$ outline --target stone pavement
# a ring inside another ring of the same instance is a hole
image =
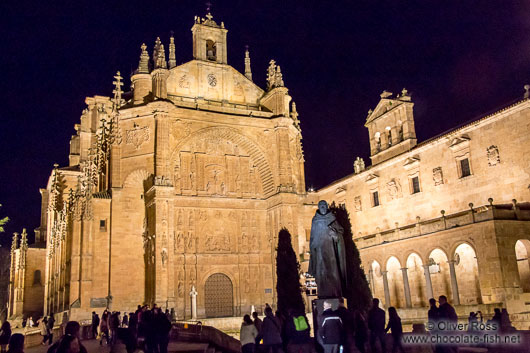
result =
[[[209,345],[202,343],[176,342],[170,342],[168,349],[168,352],[180,352],[195,353],[204,352]],[[85,347],[89,353],[110,353],[110,346],[105,346],[107,345],[100,346],[98,340],[92,339],[82,341],[82,343]],[[48,346],[39,345],[39,346],[29,348],[25,349],[25,353],[46,353]],[[124,353],[126,352],[124,344],[118,344],[114,352],[117,353]],[[135,353],[142,353],[142,350],[136,350]]]

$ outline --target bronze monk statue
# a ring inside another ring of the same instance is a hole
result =
[[[343,296],[343,291],[346,281],[346,260],[343,235],[343,228],[337,221],[335,216],[329,209],[326,201],[322,200],[318,202],[318,209],[312,220],[310,239],[310,257],[308,273],[316,279],[318,298],[335,298]]]

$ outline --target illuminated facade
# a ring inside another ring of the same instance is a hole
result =
[[[114,97],[90,96],[70,144],[69,166],[54,168],[46,188],[42,190],[42,215],[36,238],[46,242],[46,252],[43,257],[44,313],[69,311],[72,319],[89,318],[92,311],[108,307],[113,310],[132,311],[141,303],[156,303],[164,308],[174,308],[179,319],[191,317],[190,292],[196,288],[198,317],[237,316],[265,303],[275,303],[275,244],[280,227],[287,227],[293,236],[293,248],[304,260],[301,267],[307,266],[311,220],[320,199],[347,205],[365,270],[374,296],[379,297],[386,306],[396,306],[405,323],[424,320],[428,298],[446,294],[463,317],[478,309],[488,316],[496,306],[507,307],[516,327],[529,327],[530,271],[530,180],[530,99],[526,98],[497,112],[418,144],[415,132],[412,99],[405,89],[397,97],[385,91],[375,109],[369,112],[365,125],[370,136],[371,167],[358,157],[354,164],[354,173],[315,192],[306,192],[298,112],[284,85],[280,67],[272,60],[267,72],[267,86],[264,90],[253,83],[249,52],[244,53],[244,75],[227,64],[227,29],[208,14],[205,19],[196,17],[193,27],[193,61],[176,66],[174,38],[170,38],[167,54],[159,38],[150,54],[142,44],[138,68],[131,77],[132,91],[123,94],[120,74],[116,74]],[[39,268],[37,264],[24,275]]]
[[[365,125],[369,132],[372,165],[366,168],[361,158],[354,162],[354,173],[307,196],[305,229],[307,233],[316,202],[321,199],[347,205],[354,231],[354,239],[360,250],[363,265],[374,296],[380,298],[384,305],[398,307],[405,322],[421,321],[425,316],[429,298],[446,295],[464,318],[472,311],[480,310],[486,315],[491,315],[494,307],[507,307],[515,326],[528,328],[530,303],[530,271],[528,257],[530,250],[530,101],[526,93],[524,99],[494,113],[418,144],[415,135],[412,99],[404,89],[397,97],[386,91],[382,93],[380,103],[369,113]]]

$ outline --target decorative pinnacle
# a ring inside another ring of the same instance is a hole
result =
[[[158,53],[158,57],[156,63],[155,68],[161,68],[166,69],[167,67],[167,63],[165,58],[165,54],[164,45],[162,44],[160,44]]]
[[[11,250],[11,252],[13,252],[17,249],[17,245],[18,237],[19,233],[15,232],[14,231],[13,236]]]
[[[115,81],[112,82],[115,86],[115,87],[113,91],[114,97],[114,103],[117,108],[120,108],[122,99],[122,90],[121,86],[125,85],[123,84],[121,75],[119,71],[118,70],[115,76],[114,75]]]
[[[175,44],[174,41],[173,32],[171,32],[169,48],[169,67],[170,69],[176,66]]]
[[[149,73],[149,55],[147,51],[147,47],[144,42],[141,46],[141,52],[138,70],[137,69],[138,73]]]
[[[252,75],[250,63],[250,58],[249,54],[248,45],[246,45],[245,48],[245,75],[248,79],[252,81]]]
[[[530,85],[526,84],[527,85],[524,85],[525,92],[524,94],[524,98],[529,98],[530,96]]]
[[[159,37],[157,37],[155,41],[155,43],[153,51],[153,62],[155,65],[155,67],[159,56],[159,51],[161,43],[161,41]]]

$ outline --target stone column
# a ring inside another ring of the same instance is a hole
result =
[[[369,272],[369,284],[371,292],[373,297],[375,297],[374,277],[374,274],[372,269],[370,269]]]
[[[430,300],[428,299],[433,298],[433,291],[431,279],[429,269],[430,266],[427,264],[425,265],[423,265],[426,284],[427,300]]]
[[[192,288],[189,294],[191,298],[191,311],[192,319],[197,319],[197,291],[195,290],[195,286],[192,286]]]
[[[455,266],[455,261],[453,260],[449,260],[451,261],[448,261],[450,273],[451,280],[451,284],[453,296],[453,305],[460,305],[458,286],[456,275]]]
[[[413,307],[412,306],[411,301],[411,296],[408,278],[407,268],[401,268],[402,273],[403,277],[404,291],[406,303],[406,307],[409,308]]]
[[[385,302],[385,307],[387,308],[391,306],[390,298],[390,294],[387,276],[387,272],[389,271],[382,271],[383,281],[384,288]]]

